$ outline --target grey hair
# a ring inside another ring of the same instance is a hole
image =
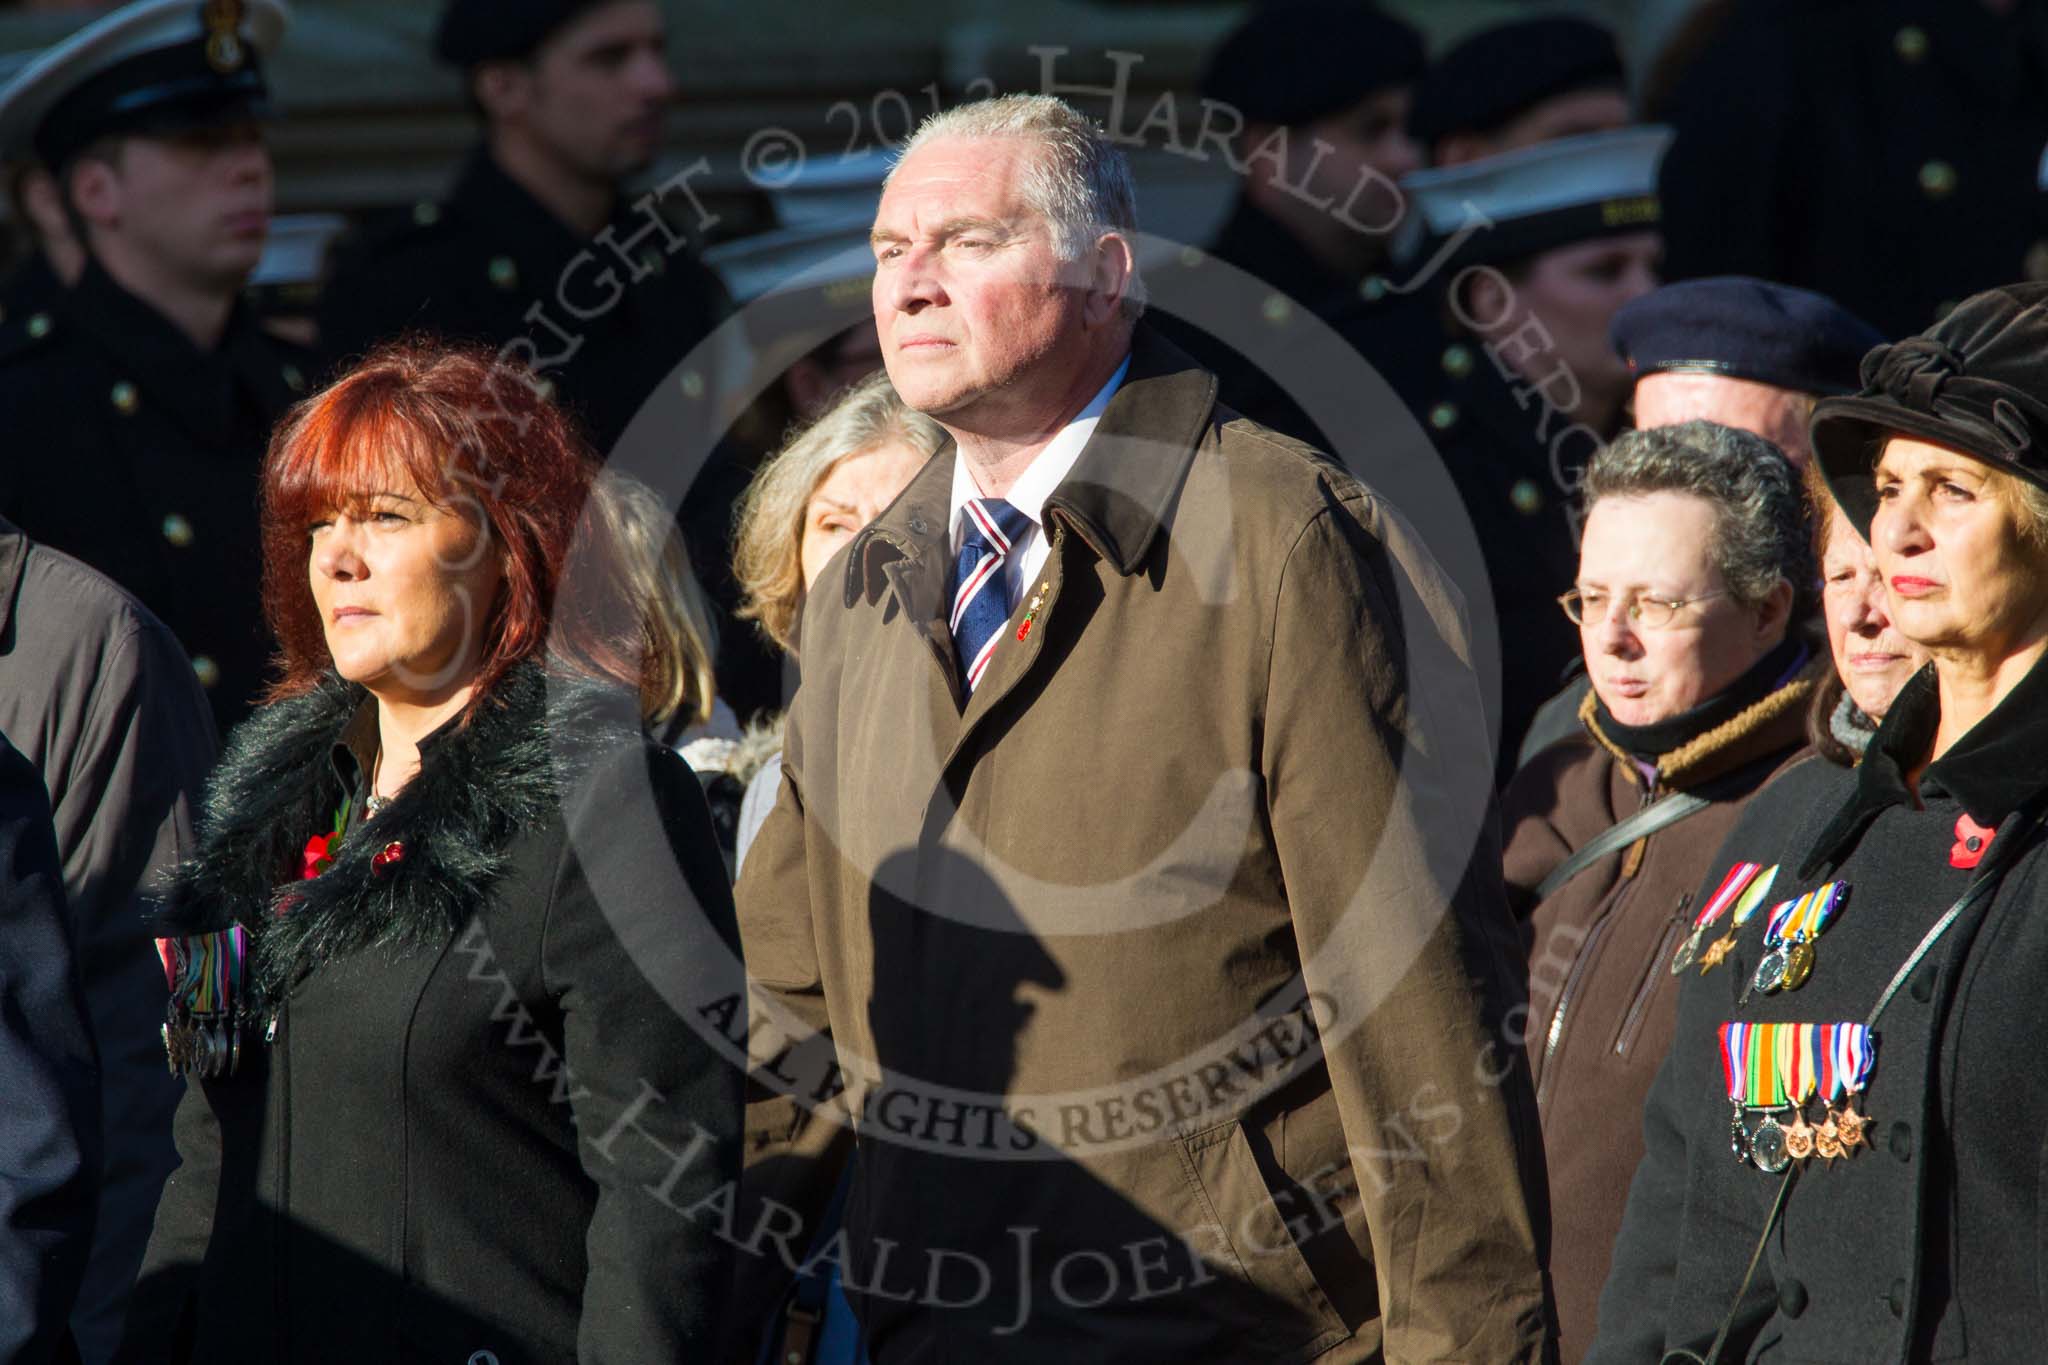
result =
[[[928,116],[903,148],[884,181],[884,190],[905,160],[926,143],[943,138],[1017,138],[1032,141],[1042,150],[1024,173],[1021,191],[1028,206],[1050,224],[1057,258],[1070,264],[1085,260],[1101,234],[1115,232],[1130,239],[1137,229],[1136,191],[1129,159],[1100,126],[1065,101],[1046,94],[1018,94],[967,103]],[[1135,318],[1143,309],[1143,289],[1134,267],[1124,302],[1126,316]]]
[[[793,432],[782,449],[763,463],[741,498],[736,512],[734,572],[744,598],[737,615],[756,621],[774,643],[793,653],[795,630],[804,594],[800,556],[806,511],[811,498],[841,460],[898,440],[929,459],[947,441],[946,433],[934,420],[908,407],[893,388],[885,371],[877,371],[849,387],[809,425]]]
[[[1603,498],[1674,492],[1701,497],[1716,508],[1718,530],[1713,543],[1714,564],[1732,599],[1747,607],[1759,606],[1781,579],[1793,587],[1793,621],[1805,618],[1817,603],[1819,584],[1808,502],[1799,475],[1776,444],[1752,433],[1702,419],[1676,425],[1628,432],[1595,454],[1582,485],[1588,513]]]

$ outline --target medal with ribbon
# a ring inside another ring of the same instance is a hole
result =
[[[1798,989],[1810,977],[1814,964],[1814,941],[1845,903],[1849,887],[1844,882],[1829,882],[1795,899],[1775,906],[1767,923],[1764,944],[1766,951],[1739,1003],[1744,1005],[1754,991],[1768,994],[1781,989]]]
[[[161,1030],[171,1074],[194,1074],[207,1079],[233,1074],[239,1065],[242,1030],[248,1021],[247,996],[249,934],[240,924],[209,933],[156,939],[157,950],[164,969],[169,995],[166,1020]]]
[[[1709,897],[1696,917],[1690,933],[1680,943],[1674,953],[1670,968],[1672,974],[1677,975],[1698,960],[1706,931],[1734,904],[1762,870],[1760,863],[1739,862],[1732,866],[1718,887]]]
[[[1710,899],[1702,914],[1711,910],[1718,919],[1726,908],[1728,927],[1722,936],[1706,946],[1700,956],[1702,974],[1720,964],[1735,945],[1737,931],[1743,927],[1767,897],[1779,870],[1778,865],[1773,865],[1760,873],[1752,874],[1735,894],[1727,907],[1716,907],[1715,902],[1719,895]]]
[[[1865,1143],[1865,1130],[1871,1120],[1856,1110],[1856,1097],[1866,1085],[1875,1060],[1875,1039],[1868,1027],[1859,1024],[1832,1025],[1822,1051],[1823,1059],[1819,1091],[1828,1111],[1820,1132],[1829,1135],[1828,1149],[1817,1142],[1817,1150],[1825,1157],[1848,1156]]]
[[[1874,1064],[1874,1039],[1867,1026],[1851,1023],[1728,1023],[1721,1026],[1720,1041],[1726,1086],[1731,1105],[1730,1140],[1734,1157],[1773,1175],[1817,1155],[1831,1161],[1864,1144],[1868,1118],[1855,1111],[1854,1102]],[[1806,1107],[1817,1093],[1825,1105],[1823,1121],[1818,1127],[1808,1122]],[[1761,1114],[1752,1131],[1746,1120]]]

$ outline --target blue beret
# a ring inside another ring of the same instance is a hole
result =
[[[1500,127],[1546,99],[1590,89],[1625,86],[1625,70],[1615,33],[1591,21],[1567,17],[1547,17],[1509,23],[1486,29],[1448,51],[1434,64],[1416,92],[1410,119],[1411,133],[1426,145],[1460,132],[1487,132]]]
[[[1610,338],[1636,375],[1674,371],[1719,373],[1814,395],[1850,394],[1860,386],[1859,368],[1865,355],[1885,339],[1872,327],[1831,300],[1815,293],[1749,277],[1728,276],[1693,280],[1664,286],[1625,305],[1612,320]]]
[[[1247,122],[1292,127],[1347,110],[1377,91],[1417,80],[1424,68],[1424,47],[1416,29],[1360,0],[1281,0],[1257,7],[1212,55],[1199,84],[1203,96],[1236,109]]]
[[[516,61],[528,58],[546,39],[597,0],[450,0],[441,18],[435,41],[435,53],[442,62],[465,69],[487,61]]]

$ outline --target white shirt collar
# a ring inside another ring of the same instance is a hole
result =
[[[1028,516],[1035,527],[1042,526],[1045,503],[1072,469],[1107,406],[1125,378],[1131,363],[1128,355],[1087,405],[1044,447],[1009,489],[1005,499]],[[964,454],[956,449],[950,508],[951,539],[956,549],[963,535],[964,505],[982,496]]]

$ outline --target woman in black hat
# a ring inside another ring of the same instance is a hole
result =
[[[1757,797],[1715,861],[1694,903],[1722,905],[1680,998],[1678,1032],[1643,1114],[1646,1141],[1602,1303],[1593,1360],[2038,1360],[2048,1327],[2041,1277],[2048,1272],[2048,1102],[2036,1074],[2048,1027],[2048,865],[2040,830],[2048,795],[2048,453],[2048,286],[2019,286],[1972,297],[1926,334],[1870,352],[1860,395],[1822,401],[1812,427],[1817,460],[1839,502],[1873,548],[1896,627],[1933,660],[1902,690],[1855,770],[1812,759],[1791,766]]]

